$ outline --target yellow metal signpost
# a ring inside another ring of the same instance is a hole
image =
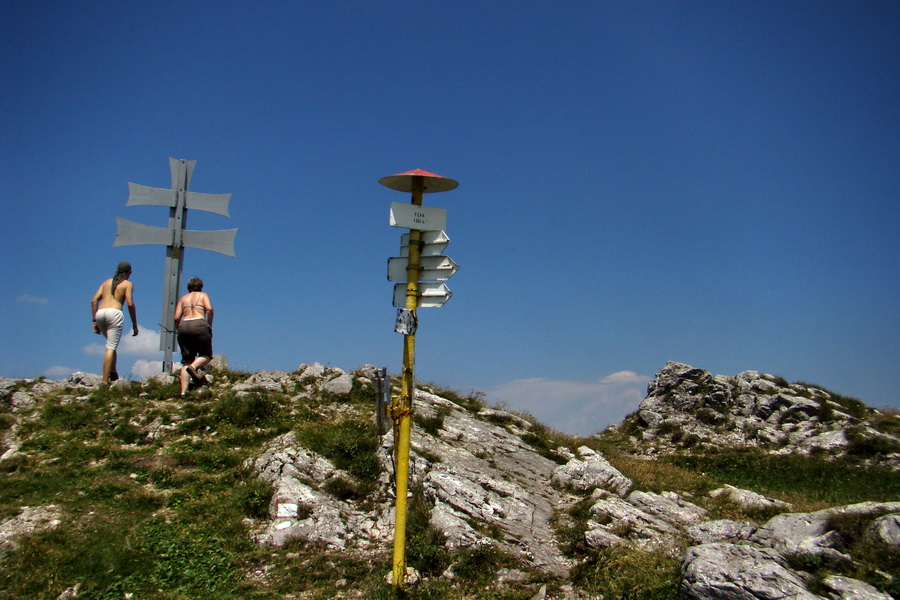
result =
[[[405,290],[405,302],[399,307],[407,316],[406,322],[414,324],[401,330],[404,335],[403,361],[400,398],[391,404],[390,413],[394,426],[396,477],[396,512],[392,580],[393,586],[398,589],[403,587],[406,574],[406,525],[412,406],[414,391],[415,325],[417,308],[421,306],[419,285],[421,268],[420,259],[423,246],[422,231],[442,231],[446,222],[446,210],[422,207],[422,194],[453,190],[459,185],[455,180],[419,170],[415,170],[379,179],[379,183],[397,191],[411,192],[413,209],[399,206],[391,208],[391,226],[409,228]],[[451,295],[447,289],[445,298],[427,306],[441,306]]]

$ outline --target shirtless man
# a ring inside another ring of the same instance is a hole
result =
[[[131,265],[127,262],[120,262],[113,278],[105,280],[100,286],[91,301],[91,306],[93,322],[93,332],[106,336],[106,351],[103,363],[102,384],[107,384],[118,379],[118,375],[116,371],[117,349],[124,325],[123,304],[127,304],[133,327],[133,336],[138,336],[138,327],[136,317],[136,309],[133,300],[133,284],[128,280],[131,274]]]

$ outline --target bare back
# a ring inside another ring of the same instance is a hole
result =
[[[210,300],[207,294],[203,292],[195,291],[182,296],[176,308],[175,321],[204,318],[212,325],[213,309]]]
[[[130,281],[124,280],[119,283],[114,292],[111,289],[113,280],[110,278],[103,282],[98,289],[94,297],[98,301],[97,308],[112,308],[121,310],[125,302],[132,306],[131,297],[131,292],[133,285]]]

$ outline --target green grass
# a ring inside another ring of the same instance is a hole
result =
[[[677,600],[680,568],[680,560],[659,554],[649,553],[637,549],[625,547],[615,547],[602,550],[573,569],[573,581],[586,590],[602,594],[606,598],[614,598],[618,600]]]
[[[760,451],[723,449],[719,452],[708,454],[689,454],[666,457],[660,461],[696,475],[703,474],[708,484],[717,486],[727,484],[780,498],[805,498],[811,501],[817,500],[832,506],[868,501],[900,498],[900,476],[886,468],[875,466],[861,468],[857,463],[847,460],[827,460],[823,458],[798,455],[772,455]]]

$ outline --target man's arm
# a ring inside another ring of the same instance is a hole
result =
[[[100,333],[99,329],[96,323],[96,314],[98,310],[100,300],[102,299],[103,284],[101,284],[91,301],[91,307],[93,326],[93,331],[96,333]]]
[[[133,299],[133,284],[126,281],[128,285],[125,289],[125,298],[133,326],[133,336],[137,336],[139,332],[136,315],[136,308]]]

